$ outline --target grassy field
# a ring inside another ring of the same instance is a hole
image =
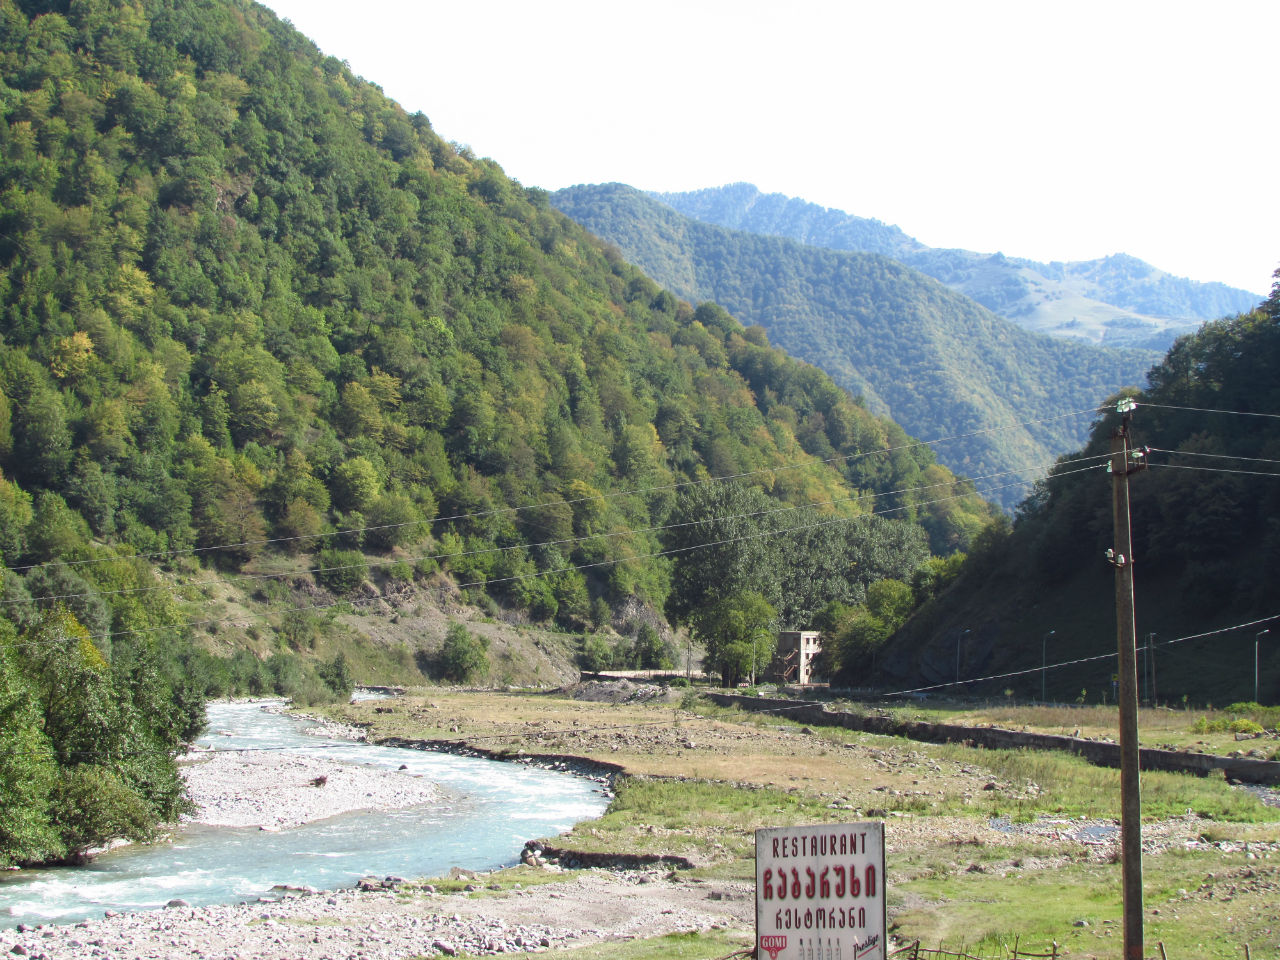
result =
[[[1280,748],[1280,742],[1273,737],[1254,740],[1236,740],[1236,734],[1256,734],[1275,730],[1280,718],[1280,707],[1266,707],[1250,703],[1234,705],[1225,709],[1141,708],[1139,712],[1139,739],[1143,746],[1226,754],[1239,750],[1259,749],[1271,760]],[[916,705],[892,708],[889,712],[904,719],[1028,730],[1034,732],[1100,738],[1116,736],[1118,711],[1115,706],[1029,705],[990,702],[979,706],[962,702],[951,704],[944,702],[925,706]],[[852,709],[872,709],[864,704],[849,704]]]
[[[742,936],[742,932],[710,931],[691,933],[680,933],[622,944],[615,943],[597,944],[566,951],[559,955],[571,960],[663,960],[668,957],[683,960],[704,960],[726,956],[751,946],[751,938]]]
[[[387,703],[362,703],[336,709],[336,718],[370,725],[370,737],[400,736],[463,743],[506,754],[568,754],[615,763],[624,770],[608,813],[553,840],[556,846],[580,851],[679,856],[694,863],[689,879],[751,879],[755,828],[879,818],[887,822],[890,931],[901,938],[997,956],[1016,939],[1025,950],[1057,943],[1078,958],[1120,956],[1120,873],[1115,861],[1114,818],[1118,816],[1118,773],[1065,755],[926,744],[829,728],[809,729],[783,719],[716,707],[686,695],[680,703],[592,703],[561,695],[432,692]],[[1255,957],[1280,954],[1280,811],[1216,778],[1143,774],[1147,941],[1162,941],[1172,959],[1242,957],[1249,942]],[[750,931],[717,932],[631,943],[624,952],[581,950],[569,956],[715,958],[750,943]],[[992,709],[971,712],[971,721],[1052,730],[1063,718],[1018,707],[1018,714]],[[1075,725],[1103,732],[1106,715],[1071,711]]]

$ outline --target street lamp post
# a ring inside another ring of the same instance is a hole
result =
[[[1048,638],[1056,634],[1056,630],[1051,630],[1042,637],[1042,690],[1041,703],[1046,702],[1046,680],[1047,662],[1046,655]]]
[[[1258,704],[1259,690],[1259,641],[1261,636],[1269,634],[1269,629],[1265,629],[1255,634],[1255,681],[1254,702]]]

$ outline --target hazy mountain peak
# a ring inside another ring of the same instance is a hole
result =
[[[1254,294],[1219,283],[1201,283],[1172,275],[1123,251],[1092,261],[1042,263],[1002,252],[990,253],[928,247],[894,226],[779,194],[763,194],[751,184],[734,184],[684,193],[651,193],[657,199],[689,217],[734,229],[789,238],[818,247],[883,254],[918,269],[1020,326],[1055,336],[1089,340],[1101,344],[1163,350],[1178,336],[1196,329],[1203,321],[1250,310],[1259,300]]]
[[[940,461],[971,477],[1014,470],[1014,481],[993,494],[1010,507],[1023,496],[1016,471],[1031,479],[1041,467],[1083,439],[1088,421],[1027,425],[1028,418],[1091,408],[1122,385],[1140,381],[1155,353],[1107,350],[1032,333],[994,314],[954,290],[895,259],[874,253],[826,249],[820,245],[697,221],[630,187],[578,186],[552,194],[553,204],[601,237],[619,246],[624,255],[678,294],[694,301],[714,299],[745,323],[762,325],[773,343],[827,371],[842,386],[860,395],[869,409],[888,414],[915,435],[927,438],[965,436],[967,440],[938,445]],[[755,194],[755,205],[811,213],[821,207]],[[983,279],[1015,262],[996,254]],[[835,211],[839,228],[864,229],[866,225]],[[1003,426],[1000,431],[973,433],[978,424]]]

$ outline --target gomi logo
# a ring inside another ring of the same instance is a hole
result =
[[[787,937],[784,935],[762,935],[760,938],[760,948],[768,952],[770,956],[771,960],[777,960],[778,954],[787,947]]]

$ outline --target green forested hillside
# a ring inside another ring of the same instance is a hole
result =
[[[852,600],[877,576],[906,576],[930,554],[964,549],[991,509],[892,422],[871,415],[817,370],[787,357],[712,303],[695,309],[649,279],[492,163],[452,145],[264,9],[243,0],[0,0],[0,556],[0,863],[64,856],[106,836],[139,836],[182,807],[171,755],[199,727],[201,697],[240,690],[312,696],[349,689],[362,636],[435,602],[578,632],[610,623],[618,609],[690,615],[680,571],[701,523],[698,498],[712,477],[740,477],[725,505],[769,503],[750,518],[751,534],[786,560],[795,591],[724,578],[784,616],[806,616],[834,592]],[[426,650],[404,642],[386,661],[439,676]],[[820,548],[802,552],[774,531],[788,527]],[[862,558],[840,578],[805,573]]]
[[[940,461],[968,477],[1024,471],[992,482],[1028,479],[1062,452],[1084,440],[1088,411],[1121,385],[1140,382],[1149,362],[1145,354],[1106,350],[1026,332],[922,274],[882,256],[808,247],[787,239],[739,232],[691,220],[632,188],[616,185],[573,187],[554,194],[555,204],[684,297],[715,300],[744,321],[763,325],[774,343],[824,369],[839,383],[922,439],[960,437],[935,448]],[[1027,488],[1013,484],[993,494],[1010,507],[1021,499]],[[1085,417],[1061,417],[1084,410]]]
[[[1135,445],[1149,447],[1149,468],[1130,478],[1139,645],[1153,644],[1143,675],[1144,696],[1166,702],[1225,703],[1253,700],[1255,641],[1259,648],[1261,700],[1280,702],[1280,595],[1274,587],[1280,574],[1280,351],[1280,283],[1268,302],[1255,312],[1207,324],[1200,333],[1180,339],[1150,375],[1150,388],[1138,393],[1130,431]],[[1024,506],[1011,532],[988,535],[969,557],[953,587],[917,613],[893,641],[885,683],[953,680],[958,647],[962,679],[1031,668],[1028,674],[979,686],[1039,695],[1042,639],[1049,664],[1096,658],[1046,673],[1048,695],[1074,701],[1084,689],[1089,703],[1111,695],[1110,676],[1115,672],[1116,628],[1113,570],[1102,555],[1113,544],[1112,481],[1104,463],[1118,418],[1114,412],[1098,419],[1086,447],[1065,459]]]

